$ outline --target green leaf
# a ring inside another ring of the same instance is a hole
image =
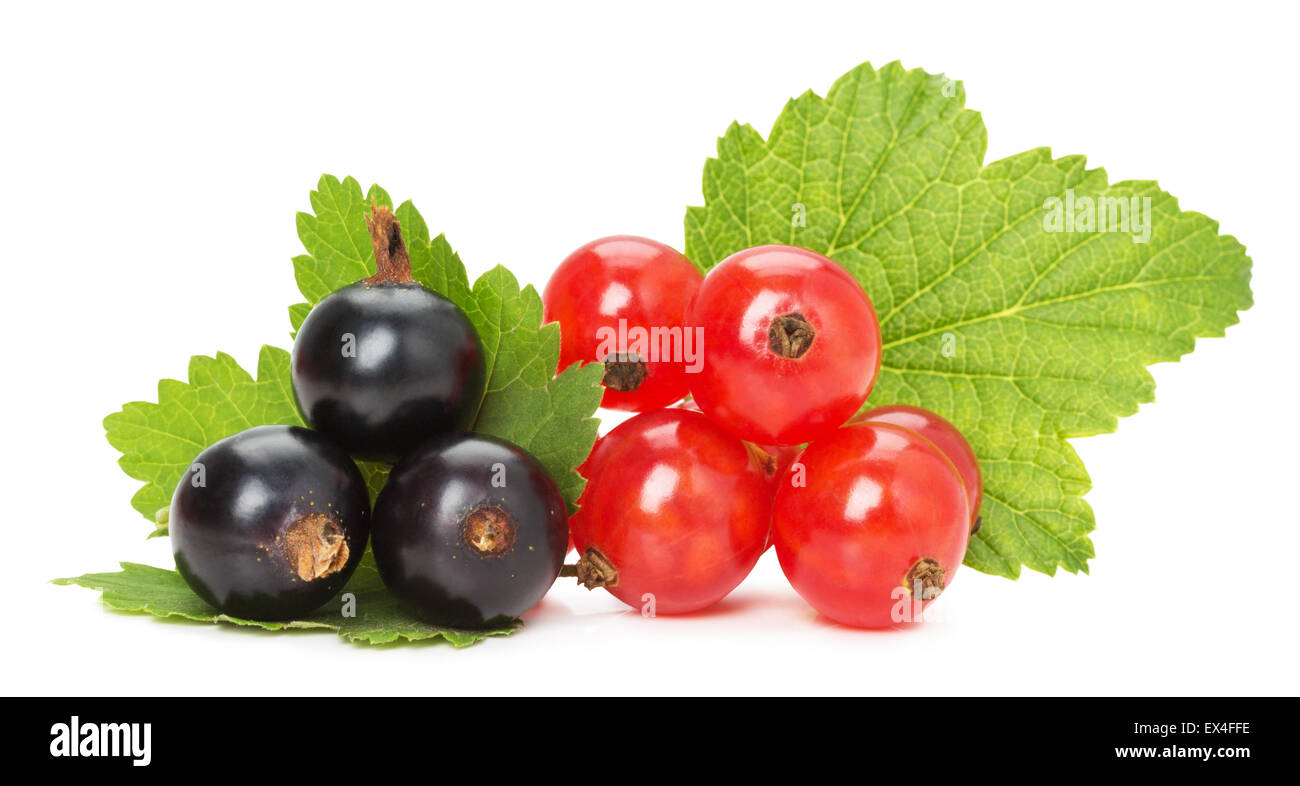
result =
[[[1094,516],[1083,497],[1091,481],[1067,438],[1107,432],[1155,395],[1148,364],[1175,360],[1193,349],[1195,338],[1221,335],[1251,303],[1249,258],[1236,239],[1218,234],[1218,223],[1198,213],[1181,211],[1175,199],[1147,180],[1110,183],[1103,169],[1087,169],[1081,156],[1054,159],[1047,149],[1031,150],[985,166],[986,131],[978,113],[965,109],[961,83],[893,63],[878,70],[865,63],[839,79],[824,98],[809,92],[787,103],[766,140],[749,126],[733,124],[718,142],[718,157],[706,162],[703,185],[706,206],[686,209],[686,254],[706,271],[731,253],[764,243],[788,243],[824,253],[851,271],[872,298],[880,319],[884,345],[883,368],[867,407],[896,402],[924,406],[948,418],[964,431],[980,459],[985,481],[984,525],[970,545],[965,564],[989,573],[1015,578],[1023,565],[1044,573],[1088,571]],[[1088,231],[1077,217],[1072,231],[1052,231],[1048,207],[1070,198],[1150,198],[1149,240],[1135,243],[1139,231]]]
[[[305,319],[311,308],[311,304],[305,303],[300,303],[289,306],[289,312],[291,327],[290,338],[295,337],[302,323]]]
[[[542,324],[542,301],[531,284],[521,291],[515,277],[502,266],[492,268],[474,283],[472,301],[466,310],[484,341],[488,356],[492,358],[485,396],[476,419],[475,431],[494,435],[527,448],[546,468],[572,508],[586,481],[573,469],[584,460],[596,438],[598,419],[584,416],[594,411],[601,401],[603,368],[600,364],[574,365],[555,377],[554,370],[559,354],[559,327],[556,323]]]
[[[315,614],[304,619],[284,622],[266,622],[237,618],[222,614],[195,595],[177,572],[129,562],[121,563],[121,572],[88,574],[73,578],[55,579],[54,584],[79,586],[101,591],[104,605],[119,611],[148,613],[160,617],[177,617],[194,621],[257,627],[272,631],[296,629],[328,629],[350,641],[376,645],[396,642],[442,639],[458,648],[472,645],[488,637],[509,635],[523,626],[518,619],[492,630],[470,631],[442,628],[420,622],[405,611],[398,600],[383,587],[371,558],[368,554],[339,596],[327,603]],[[355,616],[342,616],[347,594],[353,595]]]
[[[274,424],[301,425],[288,378],[288,352],[266,345],[260,353],[256,380],[241,368],[231,356],[219,352],[215,357],[195,356],[190,360],[188,382],[166,379],[159,382],[158,403],[132,402],[104,419],[108,442],[123,454],[118,463],[128,476],[146,483],[132,498],[133,507],[152,522],[158,521],[159,511],[167,507],[177,483],[200,451],[220,439],[256,425]]]
[[[369,211],[372,197],[377,203],[391,207],[391,201],[383,190],[374,185],[364,197],[356,180],[349,177],[342,180],[327,175],[321,177],[316,191],[311,192],[310,200],[314,213],[298,212],[296,220],[298,235],[308,253],[293,259],[295,276],[299,289],[312,305],[342,286],[354,282],[374,273],[374,259],[369,232],[365,223],[365,216]]]

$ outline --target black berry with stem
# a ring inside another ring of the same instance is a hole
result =
[[[527,452],[505,441],[474,433],[437,437],[402,459],[394,468],[374,507],[373,550],[383,583],[428,622],[441,626],[472,629],[492,626],[524,613],[541,599],[558,576],[568,544],[567,506],[554,482]]]
[[[374,206],[367,219],[377,264],[377,274],[330,294],[309,312],[294,341],[291,371],[293,389],[304,419],[353,454],[363,458],[391,462],[433,435],[470,428],[484,394],[486,377],[483,347],[469,319],[454,303],[413,281],[409,256],[395,215],[386,206]]]
[[[348,454],[315,431],[291,426],[258,426],[221,440],[200,453],[174,491],[169,516],[169,533],[179,573],[200,597],[230,616],[261,620],[284,620],[307,615],[334,596],[346,582],[365,552],[370,522],[370,506],[366,482]]]

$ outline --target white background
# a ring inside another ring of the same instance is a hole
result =
[[[479,693],[1297,694],[1294,566],[1300,546],[1296,441],[1296,23],[1278,2],[1219,7],[1036,3],[996,9],[969,4],[788,3],[659,3],[628,11],[603,3],[557,11],[542,3],[486,10],[222,3],[201,11],[163,5],[7,6],[0,21],[0,218],[4,223],[3,548],[2,693],[178,694]],[[159,377],[184,378],[189,355],[225,350],[251,369],[262,342],[288,347],[286,305],[298,301],[288,258],[300,251],[293,223],[322,171],[383,184],[397,200],[413,197],[434,231],[444,231],[475,275],[500,262],[540,289],[557,261],[588,239],[614,233],[644,234],[681,247],[683,207],[701,203],[701,165],[733,118],[767,132],[787,97],[828,86],[857,63],[894,61],[962,79],[989,132],[988,162],[1038,145],[1087,156],[1115,179],[1151,178],[1245,243],[1254,261],[1255,307],[1222,339],[1203,340],[1181,363],[1154,366],[1158,398],[1110,434],[1074,441],[1095,482],[1088,496],[1098,523],[1090,575],[1025,575],[1018,583],[962,570],[927,624],[905,632],[855,632],[822,621],[789,589],[771,552],[731,598],[704,615],[646,620],[604,594],[558,584],[517,636],[458,651],[442,645],[375,649],[345,644],[329,633],[270,634],[106,612],[94,591],[48,585],[49,578],[113,569],[119,559],[172,565],[167,540],[143,540],[150,527],[127,503],[138,484],[121,473],[99,423],[126,400],[155,400]]]

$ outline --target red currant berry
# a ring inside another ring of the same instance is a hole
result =
[[[839,427],[860,408],[870,391],[880,366],[881,346],[879,326],[871,302],[859,284],[843,268],[819,254],[799,248],[775,245],[752,248],[728,257],[708,274],[688,314],[687,325],[704,330],[704,362],[699,372],[688,375],[691,393],[707,416],[738,437],[757,444],[792,445],[810,441]]]
[[[551,277],[543,293],[544,319],[560,323],[561,345],[558,370],[577,362],[605,362],[603,407],[634,411],[645,411],[665,407],[687,394],[686,368],[697,361],[700,349],[696,334],[688,334],[683,327],[686,311],[702,280],[702,275],[688,259],[668,246],[649,239],[631,236],[614,236],[593,241],[570,254]]]
[[[907,428],[919,434],[939,447],[954,465],[964,484],[972,519],[972,534],[978,530],[979,514],[982,501],[982,478],[977,458],[964,436],[954,425],[940,416],[927,410],[906,405],[890,405],[869,410],[855,416],[851,422],[884,422]]]
[[[812,443],[800,454],[777,493],[773,513],[773,539],[780,564],[795,590],[822,615],[848,626],[876,628],[919,619],[917,615],[950,584],[964,556],[969,536],[969,517],[965,490],[955,468],[938,447],[914,432],[891,424],[873,422],[846,426],[827,439]]]
[[[770,524],[771,497],[768,478],[745,445],[700,414],[680,409],[666,409],[637,415],[604,436],[584,467],[591,475],[570,525],[574,543],[581,557],[575,573],[587,588],[602,586],[626,604],[643,609],[652,604],[656,613],[673,614],[695,611],[710,606],[729,594],[748,574],[763,551]]]

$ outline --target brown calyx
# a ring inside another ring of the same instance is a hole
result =
[[[516,526],[509,513],[497,505],[484,505],[469,512],[462,520],[460,529],[462,541],[471,552],[481,557],[501,557],[513,548],[516,538]]]
[[[945,571],[936,560],[929,558],[921,558],[909,570],[903,580],[903,584],[910,596],[915,599],[919,596],[919,600],[928,601],[938,597],[945,588]]]
[[[298,519],[289,526],[283,537],[285,552],[291,570],[304,581],[310,581],[328,576],[343,569],[347,562],[350,554],[347,540],[338,524],[328,515],[321,513],[312,513]]]
[[[590,590],[600,587],[614,587],[619,585],[619,573],[615,565],[595,547],[589,547],[576,564],[563,565],[560,572],[560,577],[576,577],[578,582]]]
[[[409,283],[413,282],[409,255],[400,231],[400,224],[391,209],[386,206],[375,204],[372,199],[372,210],[365,220],[371,236],[376,265],[376,274],[362,280],[367,284],[396,283]]]
[[[977,515],[972,524],[969,535],[974,536],[981,529],[982,525],[982,515]]]
[[[602,383],[605,387],[620,392],[631,392],[637,390],[644,382],[649,374],[646,365],[635,352],[609,355],[603,360],[604,368]]]
[[[799,359],[809,350],[816,336],[816,332],[810,322],[800,313],[793,312],[774,318],[769,327],[768,336],[769,350],[777,356],[788,359]]]

